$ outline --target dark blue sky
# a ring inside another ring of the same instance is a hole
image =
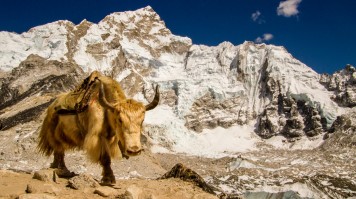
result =
[[[265,43],[284,46],[292,55],[320,73],[326,72],[330,73],[343,68],[348,63],[356,66],[356,0],[288,0],[290,4],[294,2],[296,10],[286,8],[277,16],[277,10],[282,0],[88,0],[84,1],[78,0],[63,0],[59,1],[47,0],[2,0],[0,6],[0,30],[21,33],[33,27],[58,20],[69,20],[77,24],[84,19],[96,23],[112,12],[135,10],[150,5],[159,14],[173,34],[190,37],[194,44],[217,45],[224,41],[229,41],[236,45],[240,44],[246,41],[254,41],[258,38],[263,41],[263,34],[273,35],[273,39],[266,37]],[[255,13],[255,21],[251,16]]]

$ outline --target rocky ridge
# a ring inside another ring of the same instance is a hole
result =
[[[327,74],[322,74],[321,78],[320,79],[320,83],[324,85],[329,91],[333,91],[334,93],[333,97],[331,98],[341,106],[346,107],[354,107],[356,104],[355,88],[356,80],[356,72],[355,68],[351,65],[347,65],[343,70],[338,71],[335,73],[331,75]]]
[[[1,87],[0,99],[2,102],[0,105],[0,119],[2,126],[1,130],[6,130],[19,124],[31,121],[38,118],[38,117],[47,107],[58,93],[68,91],[76,86],[83,74],[83,70],[74,63],[68,62],[64,63],[52,60],[47,60],[37,55],[33,55],[31,54],[17,67],[10,72],[6,77],[0,78],[0,89]]]

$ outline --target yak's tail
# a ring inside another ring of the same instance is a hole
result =
[[[37,150],[44,155],[49,156],[53,153],[54,150],[51,144],[51,140],[53,142],[54,137],[54,132],[56,125],[57,120],[58,122],[58,116],[56,113],[52,113],[52,115],[50,110],[47,110],[46,116],[44,120],[38,137],[38,141]]]

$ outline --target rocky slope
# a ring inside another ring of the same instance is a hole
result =
[[[0,32],[0,107],[1,141],[0,168],[12,168],[31,171],[45,167],[51,161],[36,155],[35,148],[37,132],[43,118],[43,111],[59,92],[64,92],[73,88],[93,70],[98,70],[120,82],[128,96],[146,102],[153,96],[153,84],[160,84],[162,99],[158,107],[146,115],[144,132],[146,147],[157,153],[182,153],[207,158],[218,158],[219,169],[208,161],[193,168],[204,173],[205,177],[218,185],[238,194],[248,191],[269,190],[266,185],[285,187],[290,184],[300,183],[310,188],[310,197],[340,198],[356,196],[355,181],[344,176],[355,176],[354,160],[348,161],[355,152],[355,139],[353,109],[355,105],[355,68],[349,65],[332,75],[320,75],[288,53],[284,47],[248,42],[235,46],[228,42],[212,47],[192,44],[189,38],[173,35],[150,6],[139,10],[110,14],[97,24],[85,20],[76,25],[68,21],[58,21],[33,28],[21,34]],[[121,163],[127,167],[130,163],[151,162],[146,166],[149,170],[136,168],[145,177],[155,177],[170,168],[164,166],[170,161],[186,161],[186,157],[170,158],[157,164],[156,159],[166,155],[150,155],[135,162]],[[95,173],[99,169],[86,163],[79,152],[71,155],[76,165],[71,169],[77,172],[89,171]],[[223,172],[234,160],[225,161],[223,156],[236,157],[242,153],[248,169],[233,169]],[[291,149],[304,149],[295,156],[290,157]],[[122,178],[127,177],[125,172],[117,175]],[[337,172],[341,167],[345,175]],[[282,187],[279,191],[289,191]]]
[[[33,120],[51,103],[53,98],[60,92],[68,91],[76,86],[80,78],[83,73],[82,69],[73,63],[64,63],[52,60],[47,60],[37,55],[33,55],[31,54],[13,70],[0,79],[0,86],[1,90],[0,97],[1,102],[0,107],[2,130],[5,130],[22,123],[28,122]]]

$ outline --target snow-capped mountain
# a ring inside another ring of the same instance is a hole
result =
[[[15,76],[3,79],[0,98],[6,103],[12,101],[30,88],[31,83],[51,74],[56,75],[64,73],[59,67],[54,72],[44,73],[31,71],[25,63],[40,59],[42,64],[40,70],[51,71],[49,62],[76,68],[77,74],[87,74],[96,69],[119,80],[130,97],[145,101],[152,93],[152,84],[160,84],[163,98],[159,107],[147,115],[146,124],[152,132],[158,127],[161,131],[151,137],[159,146],[162,139],[169,143],[169,150],[187,152],[187,145],[209,136],[214,137],[214,128],[218,132],[230,132],[229,128],[239,128],[264,138],[270,138],[276,135],[282,135],[291,141],[295,138],[321,136],[332,124],[336,117],[344,113],[347,109],[338,105],[332,86],[338,77],[330,76],[321,76],[287,52],[284,47],[248,42],[235,46],[228,42],[212,47],[192,44],[189,38],[173,35],[150,6],[139,10],[110,14],[97,24],[84,20],[78,26],[68,21],[59,21],[32,28],[27,32],[20,34],[5,32],[0,32],[0,69],[5,74],[13,74],[21,70],[26,70],[21,75],[27,78]],[[228,139],[236,140],[234,133]],[[21,84],[20,79],[26,79],[25,84]],[[254,135],[250,135],[245,138],[251,140]],[[233,150],[221,149],[221,152]],[[189,136],[190,142],[185,141]],[[353,81],[351,77],[347,81]]]

